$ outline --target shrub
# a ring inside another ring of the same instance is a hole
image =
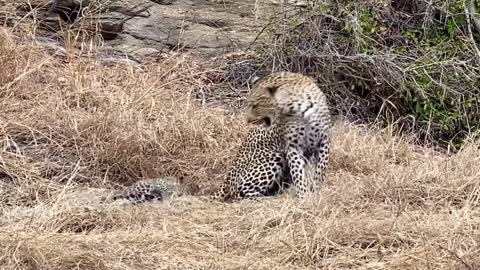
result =
[[[362,122],[375,122],[387,125],[393,124],[397,131],[415,131],[420,142],[459,147],[465,137],[479,129],[479,71],[480,52],[474,42],[479,39],[474,16],[475,4],[457,0],[441,1],[401,0],[391,1],[334,1],[324,0],[310,5],[306,11],[294,12],[282,17],[278,16],[267,30],[274,46],[258,47],[262,60],[271,71],[284,70],[306,73],[316,77],[320,84],[329,85],[327,93],[334,112]]]

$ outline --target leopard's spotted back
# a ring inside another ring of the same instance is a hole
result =
[[[252,127],[247,134],[237,152],[235,156],[224,181],[220,188],[210,197],[215,200],[225,201],[232,200],[236,201],[242,199],[272,195],[289,182],[289,175],[283,150],[283,145],[279,130],[280,127],[274,125],[270,128]]]

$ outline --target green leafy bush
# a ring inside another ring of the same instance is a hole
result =
[[[420,142],[446,146],[460,146],[464,138],[475,133],[480,127],[479,120],[480,52],[477,47],[479,33],[474,20],[476,3],[460,0],[436,0],[432,1],[412,0],[376,1],[336,1],[324,0],[314,2],[309,7],[289,16],[289,23],[279,22],[268,29],[274,46],[258,47],[266,67],[273,71],[282,70],[301,72],[315,76],[320,84],[324,85],[334,112],[357,120],[393,125],[399,131],[415,131]]]

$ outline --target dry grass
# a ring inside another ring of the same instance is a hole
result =
[[[60,60],[2,29],[0,33],[0,204],[0,269],[402,269],[478,269],[480,265],[480,242],[479,181],[480,153],[476,142],[472,142],[456,155],[446,156],[414,146],[406,139],[396,138],[388,130],[374,131],[340,122],[336,124],[329,177],[318,201],[301,203],[286,195],[258,202],[246,202],[235,204],[208,203],[196,197],[179,198],[164,204],[149,204],[135,207],[97,204],[94,195],[109,187],[146,177],[186,174],[189,181],[199,183],[203,192],[219,184],[226,167],[246,129],[241,116],[199,105],[190,98],[191,93],[207,84],[203,69],[187,56],[171,55],[157,63],[135,68],[120,65],[105,67],[95,60],[76,57]]]

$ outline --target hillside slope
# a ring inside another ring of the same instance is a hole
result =
[[[106,189],[142,178],[185,174],[191,183],[200,185],[200,196],[218,185],[246,129],[241,115],[202,105],[191,99],[191,93],[208,88],[211,83],[204,67],[184,55],[169,55],[160,61],[140,67],[102,66],[94,58],[81,58],[72,54],[59,59],[3,28],[0,32],[0,203],[0,264],[2,269],[327,269],[480,269],[480,214],[478,207],[480,154],[476,142],[471,142],[455,156],[445,156],[426,149],[412,146],[407,139],[393,137],[389,130],[375,131],[341,122],[336,124],[328,179],[318,201],[302,203],[286,195],[257,202],[246,202],[235,204],[208,203],[194,196],[180,198],[160,204],[149,204],[137,206],[99,205],[95,200]]]

